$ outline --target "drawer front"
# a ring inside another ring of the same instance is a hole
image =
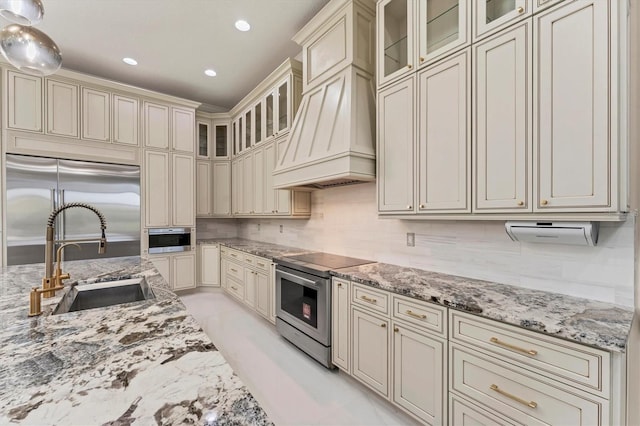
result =
[[[227,284],[226,290],[232,295],[241,301],[245,300],[244,299],[244,285],[243,283],[232,278],[229,278]]]
[[[609,422],[609,406],[608,401],[583,392],[565,389],[539,380],[533,376],[523,374],[525,370],[493,358],[486,358],[472,354],[462,347],[450,344],[451,376],[450,384],[451,389],[475,401],[481,406],[491,409],[510,418],[516,419],[528,425],[600,425]]]
[[[229,250],[226,246],[220,246],[220,249],[221,255],[227,255],[228,257]]]
[[[248,265],[261,272],[268,273],[271,261],[268,259],[256,256],[249,256],[245,255],[245,265]]]
[[[227,248],[221,252],[226,255],[230,258],[230,259],[241,262],[243,259],[244,254],[243,253],[239,251],[234,249]]]
[[[237,280],[241,282],[245,281],[244,280],[244,267],[234,262],[230,261],[226,263],[226,267],[225,274],[229,277],[235,278]]]
[[[431,306],[423,302],[404,297],[393,295],[393,309],[392,314],[394,318],[405,321],[445,337],[447,330],[446,323],[447,319],[446,312],[446,308]]]
[[[478,406],[465,400],[450,392],[449,405],[450,425],[461,426],[524,426],[524,424],[511,420],[507,420],[500,417],[493,413],[486,411]]]
[[[528,331],[505,324],[468,315],[450,310],[451,340],[480,347],[505,357],[512,359],[516,362],[542,370],[549,377],[563,381],[609,399],[610,354],[606,352]]]
[[[352,288],[352,303],[365,307],[389,316],[389,293],[374,290],[365,286],[353,283]]]

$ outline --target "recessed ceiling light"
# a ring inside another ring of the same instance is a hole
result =
[[[138,63],[135,59],[127,57],[126,57],[122,59],[123,62],[129,65],[130,65],[134,66],[138,64]]]
[[[215,71],[211,69],[208,69],[203,72],[208,76],[213,77],[215,77],[217,75],[216,71]]]
[[[247,21],[243,20],[239,20],[235,22],[235,26],[239,31],[243,31],[244,32],[249,31],[251,27],[249,23]]]

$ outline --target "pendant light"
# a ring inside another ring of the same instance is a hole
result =
[[[30,26],[38,24],[42,19],[44,15],[44,8],[40,0],[0,0],[0,16],[10,21],[18,24]]]
[[[58,47],[53,40],[43,32],[31,26],[40,22],[44,15],[44,9],[40,0],[0,0],[0,16],[17,23],[8,25],[0,31],[0,52],[6,60],[21,71],[32,75],[43,76],[52,74],[60,69],[62,62],[62,56]]]

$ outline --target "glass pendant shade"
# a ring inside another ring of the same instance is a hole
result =
[[[43,18],[44,14],[44,8],[40,0],[0,0],[0,16],[10,21],[18,24],[30,26],[38,24]]]
[[[62,62],[62,56],[58,47],[53,40],[44,33],[32,27],[24,26],[17,24],[13,24],[7,26],[0,31],[0,51],[6,60],[14,66],[23,72],[33,75],[41,76],[53,74],[60,69]]]

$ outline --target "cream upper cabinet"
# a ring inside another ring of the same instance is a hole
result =
[[[177,226],[195,226],[195,162],[193,156],[178,154],[172,154],[172,216],[173,218],[172,225]]]
[[[532,0],[533,6],[533,12],[536,13],[551,6],[564,1],[566,0]]]
[[[447,365],[446,341],[428,336],[402,324],[393,322],[393,368],[392,372],[393,382],[393,401],[429,425],[446,425]]]
[[[476,41],[531,15],[532,13],[532,3],[540,0],[477,0],[474,4],[474,41]]]
[[[232,209],[234,216],[245,212],[243,204],[244,199],[243,194],[243,185],[244,163],[245,157],[239,157],[232,162],[232,175],[231,179],[232,187],[231,195],[232,203]]]
[[[213,155],[213,159],[218,160],[230,159],[229,146],[230,138],[229,131],[232,124],[227,121],[219,121],[213,120],[212,127],[213,135],[211,141],[213,145],[212,152],[209,153],[210,156]]]
[[[197,134],[197,158],[210,158],[211,142],[211,124],[203,120],[196,120]]]
[[[265,173],[264,166],[265,168],[264,149],[261,148],[254,151],[251,155],[253,158],[253,182],[252,186],[253,194],[253,207],[252,214],[261,214],[265,213],[264,205],[265,191]]]
[[[194,288],[196,287],[195,270],[196,267],[195,254],[185,254],[179,255],[171,256],[172,265],[172,288],[175,290],[180,290]]]
[[[211,170],[212,164],[208,161],[196,161],[196,216],[208,216],[212,214],[211,185],[212,180],[211,175]]]
[[[253,128],[253,138],[254,144],[260,144],[264,139],[264,128],[263,124],[264,120],[263,107],[263,102],[261,101],[254,105],[253,110],[253,117],[254,121]]]
[[[534,93],[538,94],[534,107],[534,159],[537,163],[534,177],[537,184],[534,200],[534,211],[600,211],[617,210],[617,203],[611,199],[617,196],[618,174],[617,170],[618,154],[611,137],[610,99],[612,94],[610,61],[615,59],[609,49],[609,2],[597,0],[566,3],[534,17]]]
[[[380,212],[414,212],[414,187],[415,181],[414,177],[415,121],[414,88],[415,77],[411,76],[379,92],[377,101],[378,127],[377,167],[378,183],[378,208]]]
[[[417,65],[425,65],[454,50],[470,43],[471,0],[418,0],[416,31],[418,38],[417,48],[418,56]]]
[[[232,214],[231,207],[231,163],[227,161],[215,162],[212,165],[212,175],[213,181],[211,198],[212,196],[212,214],[216,216],[228,216]]]
[[[532,51],[531,22],[526,21],[516,27],[474,46],[474,115],[473,126],[474,156],[474,212],[488,212],[531,211],[532,176],[531,151],[532,63]]]
[[[244,141],[243,150],[250,149],[253,145],[253,111],[250,109],[244,113],[244,129],[243,133],[244,137]]]
[[[378,85],[382,86],[402,76],[412,72],[417,68],[429,64],[447,54],[470,43],[471,4],[470,0],[382,0],[377,4],[378,36]]]
[[[108,92],[100,91],[82,86],[82,139],[91,139],[106,142],[110,140],[110,129],[111,131],[110,121],[111,105],[110,107],[111,96]]]
[[[383,85],[411,71],[415,67],[414,59],[415,55],[414,40],[414,18],[417,4],[416,0],[384,0],[377,3],[378,71],[377,76],[379,85]]]
[[[195,115],[193,110],[189,109],[183,109],[172,107],[171,109],[172,123],[172,150],[193,154],[195,150]]]
[[[274,117],[275,105],[275,98],[274,91],[266,95],[264,103],[265,107],[264,116],[265,114],[265,137],[268,139],[274,137],[275,133]]]
[[[352,375],[371,388],[385,397],[389,396],[389,362],[390,352],[389,320],[381,318],[357,309],[352,309],[353,352],[352,357]]]
[[[116,94],[112,96],[113,120],[113,142],[131,145],[138,145],[139,111],[139,103],[137,99]]]
[[[7,78],[8,122],[7,124],[8,128],[38,132],[43,132],[42,118],[43,110],[43,90],[42,86],[43,82],[42,78],[10,71],[6,74]]]
[[[243,169],[242,174],[243,174],[241,190],[242,199],[242,208],[241,213],[246,214],[253,214],[254,210],[254,187],[255,183],[254,178],[254,159],[252,154],[245,156],[243,164]]]
[[[273,190],[273,171],[275,167],[276,157],[276,143],[270,143],[264,147],[264,178],[263,182],[264,202],[264,212],[267,214],[272,213],[276,213],[277,207],[277,193],[283,190]]]
[[[470,63],[470,50],[466,49],[462,53],[426,69],[418,74],[419,88],[418,139],[417,143],[418,191],[417,207],[419,213],[436,212],[471,212],[470,193],[470,152],[471,137],[470,120],[471,116]],[[391,144],[390,149],[396,148]]]
[[[275,135],[277,136],[289,130],[292,118],[291,103],[291,88],[290,79],[288,76],[276,86],[275,92],[276,96],[275,108],[275,119],[274,123],[275,131]]]
[[[150,151],[146,151],[144,156],[145,200],[145,227],[170,226],[170,213],[169,200],[171,189],[169,186],[170,180],[170,168],[169,160],[170,154],[166,152]]]
[[[79,130],[78,85],[66,83],[50,79],[46,79],[47,115],[47,124],[46,129],[47,133],[55,135],[77,138],[79,134]]]
[[[169,130],[169,107],[164,105],[147,102],[145,101],[143,105],[144,123],[144,146],[150,148],[169,149],[169,141],[170,137]]]
[[[332,327],[331,331],[332,341],[332,363],[338,367],[346,373],[350,372],[351,339],[349,315],[350,317],[350,282],[334,277],[332,281]]]

